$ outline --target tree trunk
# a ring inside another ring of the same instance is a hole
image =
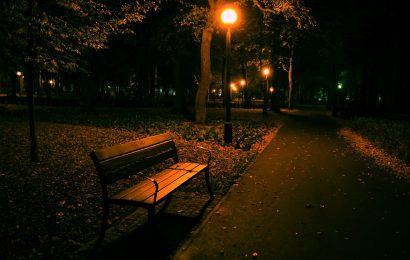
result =
[[[26,62],[27,76],[27,102],[28,106],[29,126],[30,148],[30,162],[38,162],[37,143],[35,131],[34,110],[34,66],[35,55],[34,50],[33,28],[31,22],[33,15],[33,2],[32,0],[28,2],[28,15],[29,19],[28,32],[29,37],[28,40],[28,61]]]
[[[34,94],[33,96],[34,89],[33,70],[33,66],[32,62],[28,62],[26,66],[27,70],[27,102],[28,106],[29,126],[30,148],[30,161],[33,162],[38,162],[37,143],[35,131],[34,108]]]
[[[204,123],[206,120],[206,99],[208,91],[211,81],[211,65],[210,54],[213,29],[212,27],[208,27],[203,30],[202,34],[201,47],[201,76],[198,89],[196,94],[195,111],[195,121],[198,123]]]
[[[293,50],[292,48],[289,64],[288,77],[289,89],[288,104],[288,108],[289,110],[293,110],[294,106],[293,101]]]
[[[245,85],[243,87],[243,96],[244,108],[249,109],[251,104],[251,97],[250,92],[248,87],[247,68],[247,64],[245,61],[241,61],[241,67],[242,77],[245,81]]]

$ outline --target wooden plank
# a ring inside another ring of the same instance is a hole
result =
[[[153,196],[155,191],[155,187],[154,184],[148,185],[150,184],[145,183],[142,185],[138,185],[134,187],[136,189],[129,190],[125,192],[123,192],[116,196],[117,198],[117,196],[122,199],[128,200],[132,200],[143,201],[148,197],[152,195]],[[162,178],[158,180],[158,179],[159,178],[155,177],[158,184],[160,190],[169,185],[177,179],[187,173],[187,171],[183,170],[166,170],[167,174],[162,176]]]
[[[116,156],[120,154],[124,154],[151,146],[155,144],[164,142],[168,141],[172,141],[172,137],[171,137],[170,133],[160,134],[129,142],[112,146],[95,151],[96,156],[100,161],[109,159]]]
[[[188,172],[199,172],[204,170],[207,166],[208,165],[201,165],[194,163],[184,163],[185,168],[175,169],[167,169],[156,175],[154,177],[157,182],[159,186],[159,190],[163,189],[179,178],[182,178]],[[191,167],[189,166],[193,164],[196,167]],[[174,165],[180,165],[180,163],[176,164]]]
[[[172,182],[171,182],[165,186],[162,186],[158,192],[157,197],[157,203],[158,203],[168,195],[172,192],[180,187],[186,182],[188,181],[197,174],[200,172],[190,172],[188,171],[181,175]],[[154,202],[154,194],[153,190],[151,194],[149,197],[149,191],[145,192],[147,193],[141,194],[137,192],[132,195],[137,195],[134,197],[135,196],[131,196],[127,198],[129,199],[146,204],[153,204]]]
[[[153,182],[149,180],[145,180],[128,189],[123,191],[114,196],[113,198],[120,199],[130,199],[133,197],[138,197],[138,196],[142,197],[146,196],[143,194],[148,194],[150,197],[155,191],[155,186]],[[154,177],[156,178],[161,177],[168,176],[172,170],[171,169],[167,169],[162,171]]]
[[[204,169],[205,168],[208,166],[204,164],[193,163],[189,162],[182,162],[173,165],[167,168],[174,169],[182,169],[190,171],[200,171],[200,168]]]
[[[191,168],[193,164],[195,170],[190,171],[183,169],[167,169],[161,172],[154,177],[158,183],[159,189],[157,196],[157,203],[161,200],[176,189],[178,188],[197,174],[205,169],[208,165],[200,165],[196,163],[184,163],[173,165],[177,167],[180,166]],[[140,202],[147,204],[153,204],[154,202],[155,185],[151,181],[147,180],[120,193],[116,195],[111,199],[116,200],[130,200]]]
[[[129,142],[98,150],[90,153],[102,180],[106,181],[109,184],[132,175],[139,171],[170,158],[178,158],[176,148],[170,133],[166,133]],[[158,184],[157,202],[159,202],[169,194],[183,185],[197,174],[204,171],[209,165],[189,162],[183,162],[172,165],[153,176]],[[145,204],[154,204],[155,184],[149,180],[144,180],[136,185],[117,194],[109,199],[110,203],[133,204],[142,206]]]
[[[112,171],[116,169],[136,162],[145,160],[149,158],[154,161],[156,157],[159,157],[158,161],[162,159],[163,156],[159,156],[163,154],[170,153],[169,156],[176,154],[175,145],[172,141],[165,142],[148,147],[146,147],[143,149],[135,150],[125,154],[119,154],[116,156],[109,159],[104,160],[100,160],[101,167],[105,171]]]
[[[157,201],[159,202],[169,194],[181,186],[188,181],[197,174],[200,172],[195,172],[191,171],[193,172],[187,172],[183,177],[179,178],[174,182],[172,184],[168,185],[159,191],[157,195]],[[148,203],[153,203],[153,196],[148,198],[143,202]]]

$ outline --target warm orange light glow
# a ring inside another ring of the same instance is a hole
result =
[[[222,22],[225,24],[231,25],[235,23],[237,19],[237,14],[235,10],[231,8],[227,8],[229,9],[226,9],[222,12],[221,17]]]
[[[246,81],[242,79],[241,81],[240,79],[240,84],[243,88],[245,86],[246,82]]]
[[[264,70],[263,68],[263,73],[266,77],[267,76],[270,74],[270,69],[269,68],[265,68]]]
[[[22,72],[21,71],[17,71],[16,74],[18,76],[22,76]]]
[[[233,91],[237,91],[237,88],[235,84],[233,83],[231,83],[230,86]]]
[[[273,93],[274,92],[274,88],[272,87],[270,87],[270,92]]]

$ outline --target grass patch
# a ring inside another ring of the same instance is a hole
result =
[[[59,259],[67,258],[84,244],[95,238],[99,230],[101,215],[101,202],[99,181],[88,153],[92,150],[164,132],[171,132],[175,138],[177,145],[202,145],[212,151],[211,172],[213,186],[217,194],[224,195],[238,177],[245,171],[270,140],[266,138],[278,127],[281,119],[277,115],[264,118],[260,110],[233,110],[233,145],[223,145],[223,126],[224,110],[210,110],[208,124],[194,124],[178,114],[174,114],[164,109],[121,109],[107,108],[86,112],[72,108],[62,108],[42,107],[36,108],[36,131],[40,163],[29,163],[29,149],[27,111],[24,107],[10,105],[0,110],[0,201],[0,258],[5,259]],[[202,178],[184,187],[187,193],[207,194]],[[114,211],[110,218],[113,222],[129,212],[123,211]],[[190,156],[189,150],[180,149],[183,156]]]

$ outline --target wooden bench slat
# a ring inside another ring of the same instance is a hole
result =
[[[152,177],[157,181],[160,190],[164,186],[168,183],[174,179],[168,179],[175,174],[175,170],[179,170],[194,171],[198,172],[204,170],[208,165],[201,165],[197,163],[190,163],[186,162],[184,163],[178,163],[173,165],[167,169],[164,170]],[[138,190],[141,194],[139,200],[143,200],[144,195],[148,197],[152,195],[155,191],[155,187],[152,181],[146,180],[139,183],[138,186],[133,187],[134,189],[128,189],[114,196],[117,200],[118,198],[125,199],[128,197],[135,197],[137,196],[135,189],[139,189]],[[133,193],[135,195],[129,195],[129,193]]]
[[[144,185],[145,190],[138,185],[132,187],[128,190],[115,196],[114,199],[125,200],[140,202],[151,204],[153,203],[154,196],[155,192],[155,186],[151,181],[151,185]],[[168,185],[175,181],[175,180],[188,173],[188,171],[180,170],[173,170],[172,174],[166,175],[166,179],[160,183],[158,183],[159,188],[158,192]]]
[[[200,168],[205,165],[201,164],[195,163],[178,163],[168,167],[171,169],[182,169],[192,171],[199,171],[201,170],[195,168],[199,167]]]
[[[173,191],[178,188],[183,184],[188,181],[198,173],[199,172],[185,171],[184,170],[184,174],[180,176],[177,179],[165,186],[164,186],[158,191],[156,201],[157,199],[157,203],[161,202],[161,200],[171,193]],[[146,204],[153,204],[154,202],[154,195],[152,194],[153,195],[146,198],[142,201],[142,202]]]
[[[136,196],[141,198],[139,200],[143,201],[144,197],[148,197],[155,193],[155,187],[154,183],[150,180],[144,180],[136,185],[115,195],[113,198],[117,199],[128,200],[135,200]],[[161,182],[162,182],[174,174],[175,174],[175,170],[170,169],[166,169],[154,176],[159,186],[160,189],[161,187]],[[174,171],[174,173],[171,172]]]
[[[199,172],[195,172],[191,171],[189,172],[188,172],[169,185],[168,185],[159,191],[158,192],[157,197],[157,201],[159,202],[166,196],[175,190],[188,181],[198,173]],[[147,203],[152,204],[154,199],[152,195],[143,202]]]
[[[125,154],[118,155],[109,159],[100,161],[101,168],[107,173],[122,167],[125,165],[136,164],[140,163],[148,165],[161,161],[165,158],[169,158],[173,156],[176,152],[174,143],[172,141],[168,141],[154,146]],[[150,161],[146,161],[150,159]]]
[[[122,168],[117,171],[112,171],[105,174],[104,177],[106,180],[107,184],[110,184],[115,182],[118,180],[126,178],[132,175],[137,172],[138,172],[158,163],[158,161],[162,161],[169,158],[174,157],[175,154],[174,151],[170,151],[170,152],[162,154],[159,156],[155,158],[150,158],[143,161],[136,162],[133,164]]]
[[[159,184],[169,177],[170,174],[172,174],[171,170],[178,170],[197,171],[197,172],[201,171],[207,167],[207,165],[189,162],[181,162],[183,163],[178,163],[173,165],[151,177],[156,180],[158,184]],[[144,190],[144,185],[148,186],[152,186],[153,185],[152,181],[148,180],[144,181],[140,183],[140,188]]]
[[[191,170],[177,168],[179,169],[166,169],[161,172],[154,177],[158,184],[159,188],[157,199],[158,201],[161,200],[163,195],[172,191],[180,185],[188,180],[194,176],[199,172],[204,170],[208,165],[202,165],[195,163],[184,163],[182,164],[176,164],[172,166],[182,166]],[[131,200],[151,204],[153,203],[155,188],[154,184],[150,181],[146,180],[137,185],[114,196],[112,199],[117,200]]]
[[[148,147],[152,146],[156,144],[172,140],[171,134],[167,133],[163,133],[165,134],[161,134],[154,136],[152,136],[137,140],[101,149],[95,152],[98,159],[102,161],[118,156],[120,154],[125,154]]]
[[[206,185],[211,198],[213,198],[213,194],[210,182],[209,169],[210,151],[207,164],[202,164],[190,162],[179,162],[177,149],[170,133],[165,133],[121,144],[91,152],[90,156],[93,161],[100,179],[102,188],[103,208],[103,218],[100,234],[96,244],[102,243],[104,237],[105,231],[108,225],[109,212],[110,204],[134,205],[135,206],[145,207],[148,211],[149,222],[154,223],[155,215],[155,206],[184,184],[200,173],[204,173]],[[155,165],[161,166],[162,170],[151,177],[156,181],[154,182],[150,179],[142,181],[129,188],[124,190],[111,197],[111,192],[108,187],[121,179],[125,179],[144,170],[148,170]],[[169,166],[171,164],[170,159],[173,159],[173,165]],[[158,191],[156,188],[155,182],[158,186]]]
[[[183,163],[179,163],[175,164],[167,169],[166,169],[155,175],[152,177],[155,179],[159,186],[159,190],[160,190],[167,185],[173,181],[178,177],[179,173],[181,178],[182,177],[181,173],[183,172],[192,171],[197,173],[204,170],[207,166],[208,165],[203,165],[196,163],[187,162]],[[140,190],[144,190],[145,187],[144,184],[148,186],[148,187],[152,187],[153,183],[152,182],[147,180],[143,185],[141,182],[141,184]]]

